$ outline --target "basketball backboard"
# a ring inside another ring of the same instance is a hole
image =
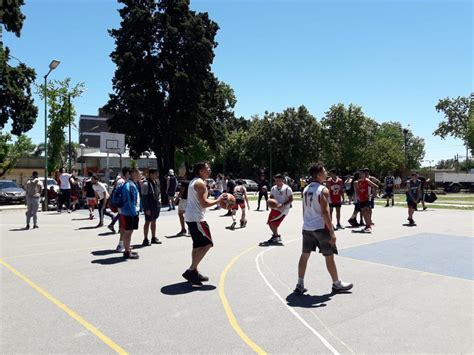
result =
[[[106,153],[110,153],[121,154],[125,153],[125,135],[123,134],[104,132],[100,132],[100,151]]]

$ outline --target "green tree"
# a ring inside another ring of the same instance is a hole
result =
[[[76,113],[72,98],[73,99],[81,96],[84,91],[85,85],[81,82],[73,85],[70,77],[63,80],[57,80],[51,81],[47,84],[46,91],[48,99],[49,110],[48,141],[48,167],[49,173],[56,171],[62,166],[65,166],[68,158],[68,150],[66,146],[65,128],[70,124],[74,124],[74,118]],[[37,86],[37,93],[44,101],[45,89],[44,84]],[[72,99],[68,101],[68,95]],[[69,101],[71,106],[69,108]]]
[[[189,0],[144,0],[140,2],[129,0],[118,0],[124,5],[119,11],[122,20],[119,29],[109,30],[110,35],[114,38],[116,46],[110,57],[117,66],[113,80],[114,91],[104,109],[113,117],[108,121],[112,130],[126,134],[132,155],[138,155],[146,150],[152,149],[157,156],[158,166],[162,175],[175,165],[175,153],[177,149],[187,150],[196,137],[206,141],[210,148],[215,146],[215,123],[224,119],[218,116],[223,106],[217,106],[219,90],[225,90],[210,71],[216,45],[215,38],[218,28],[217,24],[210,20],[207,13],[199,13],[189,10]]]
[[[468,121],[467,144],[468,146],[471,151],[471,155],[474,155],[474,93],[471,93],[470,100],[468,116],[469,116]]]
[[[32,140],[24,135],[19,136],[15,142],[12,141],[12,136],[9,134],[0,134],[0,177],[5,175],[15,167],[17,162],[20,157],[26,156],[34,152],[35,146],[31,141]]]

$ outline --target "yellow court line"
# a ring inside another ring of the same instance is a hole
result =
[[[258,354],[267,354],[265,351],[249,338],[239,325],[233,312],[230,306],[227,298],[225,294],[225,280],[228,272],[232,267],[238,259],[250,251],[256,248],[256,246],[253,246],[244,251],[232,259],[226,266],[221,274],[219,284],[219,295],[225,311],[229,321],[231,325],[234,330],[245,343],[253,350]]]
[[[21,255],[8,256],[4,256],[4,259],[9,259],[7,260],[21,258],[25,257],[42,256],[61,253],[67,253],[79,251],[89,250],[103,247],[103,245],[99,246],[93,246],[81,248],[73,249],[60,250],[50,251],[42,253],[25,254]]]
[[[32,281],[11,266],[2,259],[0,259],[0,265],[2,265],[8,269],[14,274],[24,281],[35,290],[40,294],[50,301],[67,314],[79,323],[96,336],[104,343],[112,349],[119,354],[128,354],[125,350],[113,341],[94,326],[88,322],[67,306],[45,290],[37,285]]]

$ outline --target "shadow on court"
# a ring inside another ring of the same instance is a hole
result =
[[[115,250],[99,250],[95,251],[92,251],[91,254],[95,256],[103,256],[118,253],[120,253]]]
[[[115,233],[111,231],[109,232],[107,232],[99,233],[98,236],[105,236],[114,235],[118,233]]]
[[[117,257],[112,257],[104,259],[99,259],[93,260],[90,262],[94,264],[107,265],[111,265],[127,261],[123,256],[115,256]]]
[[[204,285],[200,288],[193,288],[190,283],[186,282],[182,282],[165,286],[161,288],[161,293],[162,293],[166,295],[178,295],[190,293],[196,291],[211,291],[216,289],[216,286],[212,285]]]
[[[80,227],[75,230],[90,230],[100,228],[102,228],[96,225],[93,226],[81,227]]]
[[[28,228],[24,227],[20,228],[11,229],[8,231],[14,231],[12,232],[20,231],[24,231],[29,230]]]
[[[332,292],[327,294],[321,295],[311,295],[307,294],[303,295],[299,295],[294,293],[292,293],[286,297],[287,305],[293,307],[309,308],[313,308],[326,307],[327,305],[326,303],[332,300],[332,297],[341,294],[352,294],[352,291],[340,291],[338,292]]]

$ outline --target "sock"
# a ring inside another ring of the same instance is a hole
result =
[[[335,281],[332,283],[335,285],[340,284],[341,281],[339,280]]]
[[[303,287],[304,287],[304,278],[298,278],[298,280],[297,284]]]
[[[119,244],[122,248],[124,245],[123,241],[119,241]]]

